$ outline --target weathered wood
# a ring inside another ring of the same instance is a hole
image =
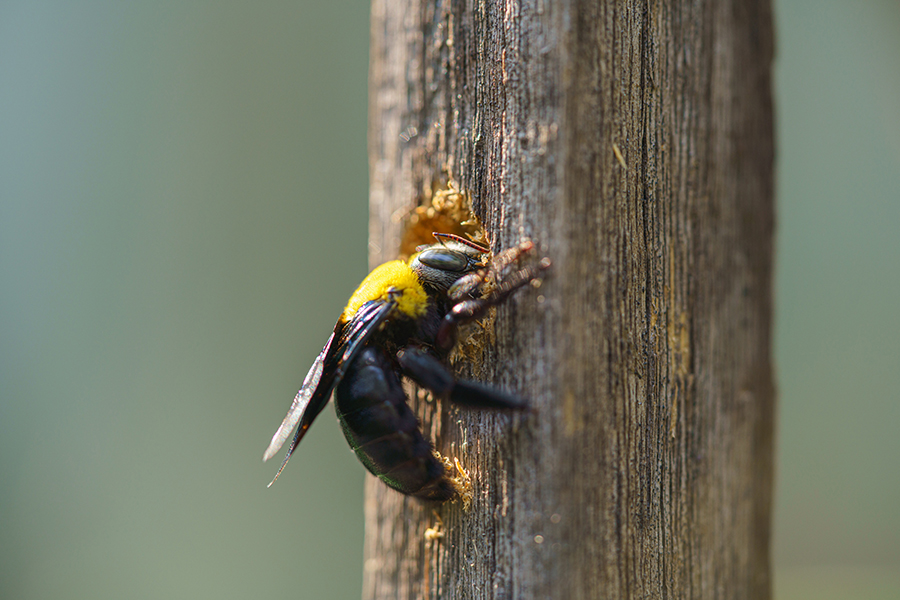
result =
[[[373,0],[370,86],[371,242],[373,264],[393,256],[401,227],[394,215],[410,207],[433,180],[449,176],[472,194],[474,206],[498,250],[528,236],[554,261],[553,271],[540,290],[523,292],[497,313],[497,344],[485,352],[482,377],[530,399],[536,410],[531,416],[472,413],[416,400],[423,422],[445,453],[458,456],[475,480],[475,500],[467,513],[456,503],[433,508],[405,498],[370,478],[366,490],[365,599],[430,598],[770,598],[769,547],[772,484],[774,397],[770,351],[773,212],[772,26],[769,0],[707,0],[673,5],[652,1],[473,2]],[[426,528],[435,526],[442,519],[444,538],[426,539]]]

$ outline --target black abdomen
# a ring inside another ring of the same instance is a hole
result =
[[[432,447],[419,430],[417,418],[407,404],[404,390],[391,362],[382,349],[370,346],[361,351],[335,390],[335,404],[337,415],[347,440],[367,469],[393,488],[403,493],[430,500],[447,500],[454,496],[455,488],[447,476],[443,462],[436,456]]]

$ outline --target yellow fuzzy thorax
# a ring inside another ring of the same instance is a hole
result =
[[[403,293],[399,298],[395,298],[398,303],[397,309],[405,315],[411,318],[418,318],[426,312],[428,305],[428,297],[425,291],[414,272],[407,263],[401,260],[395,260],[383,264],[373,270],[363,281],[351,297],[341,316],[342,321],[347,322],[352,318],[362,305],[371,300],[388,300],[390,290],[397,290]]]

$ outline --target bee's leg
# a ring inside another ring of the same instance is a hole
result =
[[[525,241],[502,252],[493,258],[486,267],[459,279],[448,289],[448,296],[454,303],[480,296],[479,288],[486,280],[501,281],[503,271],[511,264],[518,260],[520,256],[532,250],[535,245],[530,241]]]
[[[451,288],[449,295],[452,300],[457,301],[445,317],[437,333],[436,342],[437,347],[445,351],[450,349],[456,344],[459,325],[478,319],[485,314],[489,308],[502,303],[516,290],[538,278],[541,272],[550,267],[550,259],[544,258],[535,266],[530,266],[513,272],[501,277],[501,271],[520,255],[533,247],[528,241],[500,255],[494,262],[502,262],[499,267],[490,266],[488,270],[484,270],[461,279]],[[489,274],[495,278],[496,286],[484,296],[474,298],[470,295],[482,283]]]
[[[455,379],[441,361],[425,350],[415,347],[409,347],[397,353],[397,357],[404,374],[421,386],[429,390],[438,398],[447,399],[456,404],[477,408],[500,409],[522,409],[527,407],[526,403],[521,399],[476,382]]]

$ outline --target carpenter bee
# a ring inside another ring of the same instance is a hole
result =
[[[310,369],[287,414],[262,458],[268,461],[297,429],[283,462],[272,483],[278,478],[306,431],[334,393],[336,413],[349,444],[365,467],[389,486],[405,494],[426,500],[445,501],[461,492],[456,472],[421,433],[417,418],[407,403],[401,380],[404,375],[439,398],[470,407],[501,409],[520,409],[526,406],[523,400],[477,382],[456,380],[444,364],[456,342],[460,325],[483,316],[487,310],[508,298],[514,291],[532,281],[551,263],[545,258],[535,266],[518,269],[513,266],[523,254],[534,248],[528,240],[488,260],[489,248],[456,235],[435,233],[437,243],[419,247],[408,261],[396,260],[380,265],[367,276],[349,300],[324,347]]]

